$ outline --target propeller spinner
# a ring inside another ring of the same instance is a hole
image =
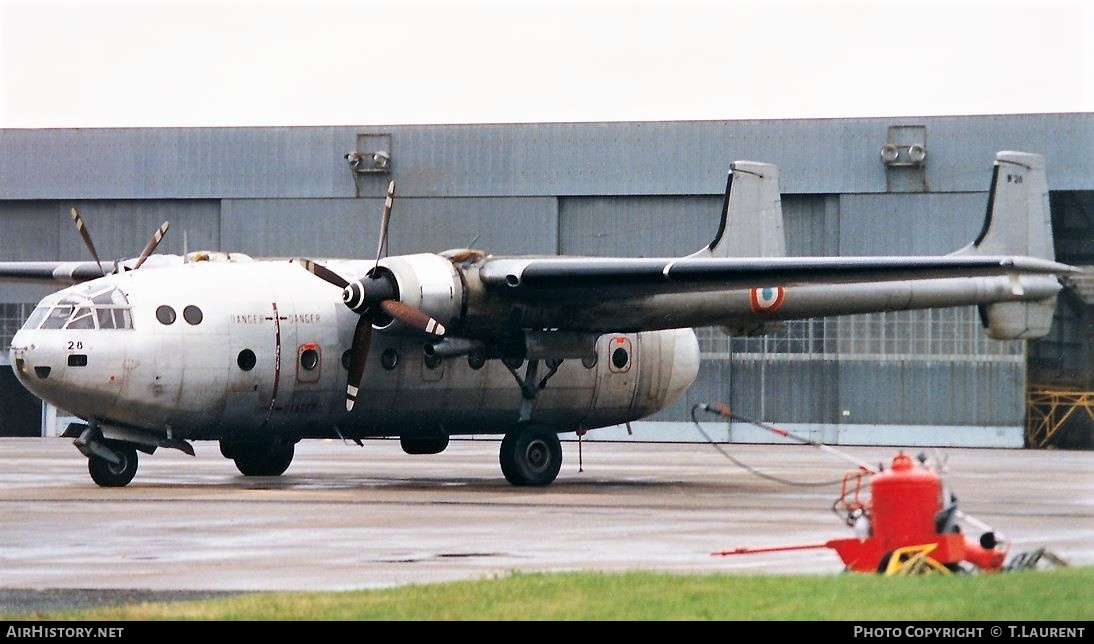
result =
[[[360,316],[355,328],[351,349],[346,398],[347,412],[353,409],[362,379],[370,346],[374,324],[381,323],[388,317],[399,321],[409,327],[437,337],[444,337],[445,327],[429,315],[400,301],[397,283],[393,274],[378,265],[386,247],[394,190],[394,181],[390,181],[382,215],[381,229],[375,265],[363,279],[352,282],[310,259],[303,259],[298,262],[315,276],[343,290],[343,303]]]

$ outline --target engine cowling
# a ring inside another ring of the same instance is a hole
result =
[[[395,299],[432,317],[447,327],[454,325],[459,320],[464,300],[464,287],[456,268],[450,261],[436,254],[417,254],[388,257],[380,261],[378,270],[395,284]],[[373,323],[375,328],[386,331],[397,331],[405,328],[405,324],[384,315]]]

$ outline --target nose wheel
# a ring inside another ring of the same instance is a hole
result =
[[[88,467],[90,475],[94,482],[102,487],[123,487],[132,481],[136,473],[138,465],[137,451],[132,447],[114,445],[110,447],[114,453],[116,463],[94,453],[88,457]]]
[[[542,425],[524,425],[507,433],[502,441],[500,451],[500,466],[505,477],[512,485],[525,486],[545,486],[554,481],[559,473],[562,461],[561,443],[556,432],[552,428]]]

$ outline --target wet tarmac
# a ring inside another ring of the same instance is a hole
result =
[[[516,488],[504,481],[497,462],[498,441],[454,441],[445,453],[429,456],[406,456],[395,441],[370,441],[363,448],[334,441],[302,442],[290,470],[281,477],[243,478],[213,443],[198,443],[196,459],[168,449],[143,456],[136,479],[125,489],[103,489],[90,482],[85,460],[66,439],[0,439],[0,612],[32,609],[44,597],[80,597],[90,589],[150,593],[346,589],[493,577],[514,571],[621,570],[645,569],[687,573],[840,573],[844,568],[836,553],[828,548],[722,557],[710,553],[739,546],[793,545],[852,536],[851,531],[831,509],[840,485],[793,486],[759,477],[734,464],[710,445],[584,442],[580,472],[577,442],[564,443],[564,465],[556,483],[544,488]],[[961,510],[1010,539],[1010,553],[1046,548],[1072,565],[1094,565],[1094,451],[947,449],[947,484],[957,496]],[[816,448],[804,446],[725,445],[731,456],[767,475],[804,482],[835,481],[854,466]],[[897,447],[848,447],[841,450],[870,464],[889,463]],[[978,534],[980,527],[967,523],[965,532]]]

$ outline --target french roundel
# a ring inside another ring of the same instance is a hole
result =
[[[782,287],[766,287],[764,288],[752,288],[750,291],[750,305],[751,311],[755,314],[769,314],[775,312],[780,307],[784,300],[786,290]]]

